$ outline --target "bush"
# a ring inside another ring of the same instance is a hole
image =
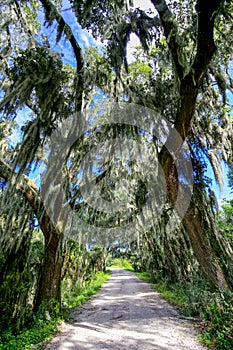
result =
[[[123,268],[127,270],[133,271],[133,268],[131,263],[128,259],[122,258],[116,258],[112,259],[108,261],[108,265],[106,265],[112,268]]]
[[[77,287],[76,293],[71,294],[67,291],[64,302],[66,302],[66,307],[59,314],[59,308],[53,300],[48,304],[41,305],[37,313],[34,315],[32,323],[29,328],[25,328],[16,333],[13,329],[9,327],[3,331],[0,337],[0,350],[40,349],[40,345],[45,339],[49,339],[58,332],[57,326],[62,320],[67,319],[68,311],[67,307],[73,308],[74,307],[82,304],[86,301],[100,289],[104,282],[105,282],[110,278],[111,272],[107,271],[106,273],[100,272],[93,274],[91,280],[82,288]],[[53,312],[48,311],[53,309]]]
[[[178,307],[181,312],[186,316],[197,317],[200,319],[201,330],[200,339],[205,345],[214,347],[219,350],[229,350],[233,349],[233,323],[232,319],[233,311],[233,293],[228,292],[216,293],[211,292],[202,282],[203,281],[193,278],[194,282],[190,282],[185,284],[177,283],[171,283],[164,279],[157,276],[152,277],[145,272],[137,273],[137,276],[149,282],[154,286],[155,290],[161,293],[164,298],[170,303]],[[152,282],[156,280],[156,284]]]
[[[214,301],[206,308],[205,315],[205,326],[203,331],[202,338],[203,342],[209,345],[216,346],[220,350],[229,350],[233,349],[233,323],[232,319],[233,311],[233,293],[225,292],[226,293],[217,294]]]
[[[76,289],[74,288],[73,288],[70,293],[69,287],[63,284],[62,299],[62,303],[65,307],[72,308],[80,305],[87,301],[91,296],[95,295],[105,282],[109,279],[111,275],[111,271],[101,272],[103,271],[95,273],[93,273],[89,280],[89,281],[86,282],[84,287],[81,287],[79,283],[77,281],[76,285]]]

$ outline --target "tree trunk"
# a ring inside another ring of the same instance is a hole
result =
[[[46,212],[35,184],[26,176],[22,175],[18,181],[17,187],[25,197],[30,205],[32,210],[36,216],[39,224],[44,236],[45,242],[44,262],[42,267],[35,299],[35,309],[39,308],[40,304],[46,303],[50,300],[56,301],[60,306],[61,302],[61,273],[63,260],[62,257],[62,246],[63,236],[55,227]],[[0,176],[7,181],[12,181],[12,178],[18,175],[13,173],[8,165],[0,159]]]
[[[39,224],[44,236],[45,242],[44,260],[39,280],[38,288],[35,299],[35,310],[37,310],[41,304],[45,303],[46,305],[50,301],[55,301],[60,307],[61,303],[61,276],[63,259],[62,258],[62,250],[63,234],[57,229],[55,227],[49,216],[47,214],[45,210],[42,202],[37,192],[35,197],[35,187],[32,191],[27,185],[23,187],[26,191],[23,193],[29,202],[38,220]]]
[[[51,232],[51,234],[46,234],[45,239],[45,249],[44,260],[39,281],[37,293],[35,299],[35,310],[39,310],[37,309],[46,302],[46,307],[50,301],[55,301],[60,307],[61,301],[61,274],[63,261],[62,254],[62,236],[55,232]]]
[[[206,233],[211,229],[206,221],[204,216],[201,213],[198,207],[198,200],[193,196],[188,209],[183,219],[184,226],[188,233],[195,256],[201,267],[207,280],[213,289],[229,289],[229,287],[224,276],[224,274],[216,258],[214,251],[211,246],[210,241]],[[175,163],[173,158],[167,149],[164,147],[159,155],[159,160],[164,172],[166,180],[167,194],[168,198],[173,206],[175,205],[177,197],[177,193],[179,185],[179,181],[175,167]],[[177,207],[179,215],[179,206],[183,206],[181,202]]]
[[[215,50],[214,35],[214,24],[218,9],[221,5],[221,0],[209,0],[205,1],[199,0],[196,3],[198,21],[196,51],[195,58],[192,63],[186,62],[189,71],[187,74],[184,66],[180,63],[179,56],[179,50],[181,50],[178,40],[178,30],[176,24],[172,19],[172,14],[165,0],[151,0],[159,14],[164,31],[180,83],[179,93],[180,101],[177,110],[174,127],[178,134],[171,133],[168,140],[173,146],[174,155],[172,156],[164,145],[159,155],[159,161],[163,169],[166,179],[167,195],[170,202],[174,207],[176,202],[179,182],[173,157],[179,156],[179,151],[182,146],[182,142],[186,139],[192,127],[197,97],[200,88]],[[218,289],[229,288],[224,276],[223,272],[217,260],[207,235],[207,232],[210,227],[198,208],[198,204],[192,199],[191,203],[183,219],[184,226],[188,233],[194,253],[204,272],[207,280],[213,288]]]
[[[205,220],[202,215],[197,205],[192,201],[183,219],[184,226],[188,233],[192,246],[193,250],[198,261],[202,269],[207,280],[212,288],[213,289],[230,289],[227,283],[222,270],[215,255],[210,243],[209,239],[207,235],[208,228],[205,224]]]

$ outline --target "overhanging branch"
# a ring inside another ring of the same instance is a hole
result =
[[[167,42],[172,55],[173,60],[178,74],[179,78],[182,79],[184,74],[184,69],[182,65],[180,64],[178,52],[180,48],[180,46],[177,41],[177,34],[178,30],[176,25],[174,21],[173,20],[173,15],[169,8],[168,8],[167,4],[165,0],[150,0],[153,4],[159,15],[164,31]]]
[[[17,183],[15,186],[24,196],[27,200],[30,205],[33,212],[36,216],[39,224],[44,236],[48,237],[52,232],[56,232],[56,230],[45,210],[37,188],[33,181],[24,174],[18,179],[17,177],[17,173],[13,172],[9,165],[4,161],[0,158],[0,177],[7,181],[14,181],[14,178],[17,178]]]
[[[215,51],[214,34],[214,22],[222,2],[222,0],[197,0],[196,7],[198,18],[197,48],[196,56],[192,68],[193,73],[194,71],[194,80],[198,87],[200,86],[206,73],[208,67]]]
[[[84,61],[81,47],[80,46],[74,36],[71,28],[65,21],[58,11],[55,5],[49,0],[40,0],[44,8],[45,12],[46,19],[49,25],[51,24],[53,20],[56,20],[58,24],[57,35],[57,41],[59,41],[63,32],[70,43],[74,53],[76,61],[76,67],[77,65],[76,72],[77,72],[75,82],[75,89],[77,94],[76,99],[76,112],[80,111],[82,107],[82,99],[84,88],[84,80],[83,76],[84,70]]]

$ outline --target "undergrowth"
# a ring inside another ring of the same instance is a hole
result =
[[[180,283],[172,283],[156,276],[151,276],[145,272],[136,272],[138,277],[149,282],[154,286],[155,290],[161,294],[169,303],[175,306],[187,317],[196,317],[200,322],[200,332],[199,337],[202,343],[215,349],[222,350],[233,350],[233,323],[232,319],[233,311],[233,293],[228,292],[214,293],[209,290],[202,284],[187,283],[184,285]]]
[[[77,281],[76,288],[70,290],[67,286],[63,291],[63,305],[66,307],[71,308],[79,306],[88,300],[92,296],[96,294],[105,282],[109,279],[111,275],[111,271],[107,270],[106,272],[99,272],[96,274],[94,274],[92,278],[86,283],[85,287],[80,287]]]
[[[2,334],[0,334],[0,350],[15,350],[28,349],[38,350],[43,348],[42,342],[50,339],[59,332],[57,327],[63,320],[68,321],[69,316],[68,316],[71,309],[84,303],[92,296],[96,294],[101,287],[110,277],[111,271],[99,272],[92,276],[84,288],[77,288],[76,293],[69,294],[69,290],[64,291],[63,300],[65,306],[60,313],[59,307],[53,307],[53,314],[45,311],[46,307],[42,305],[40,309],[33,317],[31,324],[27,327],[16,333],[13,328],[9,327],[6,329],[2,330]]]
[[[168,301],[169,303],[178,308],[181,313],[186,317],[195,318],[199,321],[200,327],[200,332],[199,337],[202,343],[215,349],[222,350],[233,350],[233,293],[228,292],[214,293],[209,290],[205,282],[197,277],[193,276],[192,282],[184,283],[172,283],[165,279],[159,271],[156,275],[151,275],[146,272],[135,272],[138,277],[152,284],[157,292],[161,293],[162,297]],[[123,268],[129,271],[134,271],[131,263],[128,259],[116,258],[111,260],[110,266],[113,268]]]
[[[130,271],[134,271],[131,263],[128,259],[120,258],[109,258],[107,262],[107,266],[111,267],[112,268],[123,268]]]

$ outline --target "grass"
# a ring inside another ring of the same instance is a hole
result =
[[[199,337],[204,344],[219,350],[229,350],[233,349],[233,324],[232,320],[233,310],[233,294],[228,292],[219,294],[208,291],[202,285],[188,284],[185,286],[179,283],[169,283],[160,276],[151,276],[145,272],[137,272],[136,275],[140,278],[152,284],[157,292],[161,293],[162,297],[175,306],[186,316],[197,317],[201,318],[202,331]],[[4,331],[0,337],[0,350],[18,350],[25,349],[29,350],[33,349],[36,350],[43,349],[42,344],[43,340],[50,340],[58,331],[57,326],[63,321],[68,319],[69,311],[73,308],[82,304],[95,295],[105,282],[110,278],[111,272],[107,271],[106,273],[100,272],[94,275],[84,288],[79,288],[78,285],[76,291],[71,293],[67,287],[63,292],[63,301],[66,307],[61,315],[55,307],[55,315],[47,315],[46,318],[44,313],[39,313],[35,316],[30,328],[26,328],[16,334],[10,328]],[[109,265],[112,268],[123,268],[129,271],[133,271],[131,263],[125,259],[113,259]]]
[[[145,272],[137,272],[136,275],[140,278],[152,284],[157,292],[161,293],[162,297],[168,301],[171,304],[179,309],[185,316],[198,317],[200,321],[200,331],[199,338],[201,342],[209,347],[220,350],[233,350],[233,322],[232,318],[233,312],[233,293],[228,292],[212,293],[202,286],[194,285],[195,284],[185,286],[179,283],[172,284],[160,279],[155,284],[154,278]]]
[[[151,276],[146,272],[136,272],[135,274],[141,279],[146,281],[150,283],[155,289],[157,292],[161,293],[162,297],[174,306],[178,307],[180,311],[184,312],[184,314],[187,307],[188,299],[188,298],[180,284],[176,283],[177,284],[168,284],[164,281],[159,281],[155,283],[153,280],[152,276]]]
[[[78,294],[69,296],[68,301],[66,298],[66,308],[61,313],[55,308],[53,315],[39,311],[34,317],[34,319],[29,328],[23,328],[20,332],[16,333],[10,328],[4,330],[0,337],[0,350],[19,350],[23,349],[32,350],[36,350],[43,349],[43,342],[51,339],[59,332],[57,326],[63,321],[68,319],[69,311],[73,308],[82,304],[95,295],[105,282],[112,276],[110,270],[105,272],[99,272],[94,275],[84,288],[78,288]],[[67,291],[67,297],[69,294]]]
[[[9,350],[32,349],[41,349],[41,342],[46,339],[51,339],[53,335],[58,333],[57,327],[60,322],[61,324],[62,318],[56,317],[48,321],[38,319],[33,321],[33,322],[29,328],[22,329],[21,331],[14,335],[14,331],[10,328],[4,331],[0,337],[0,350]]]
[[[96,294],[105,282],[109,279],[111,275],[111,271],[107,270],[106,272],[99,272],[93,275],[93,277],[89,280],[85,286],[85,287],[80,288],[77,283],[77,287],[75,290],[71,291],[66,287],[62,294],[63,294],[63,303],[66,307],[71,308],[76,307],[81,305],[91,298],[92,296]]]
[[[122,268],[129,271],[134,271],[131,263],[129,260],[121,258],[114,258],[109,261],[108,266],[112,268]]]

